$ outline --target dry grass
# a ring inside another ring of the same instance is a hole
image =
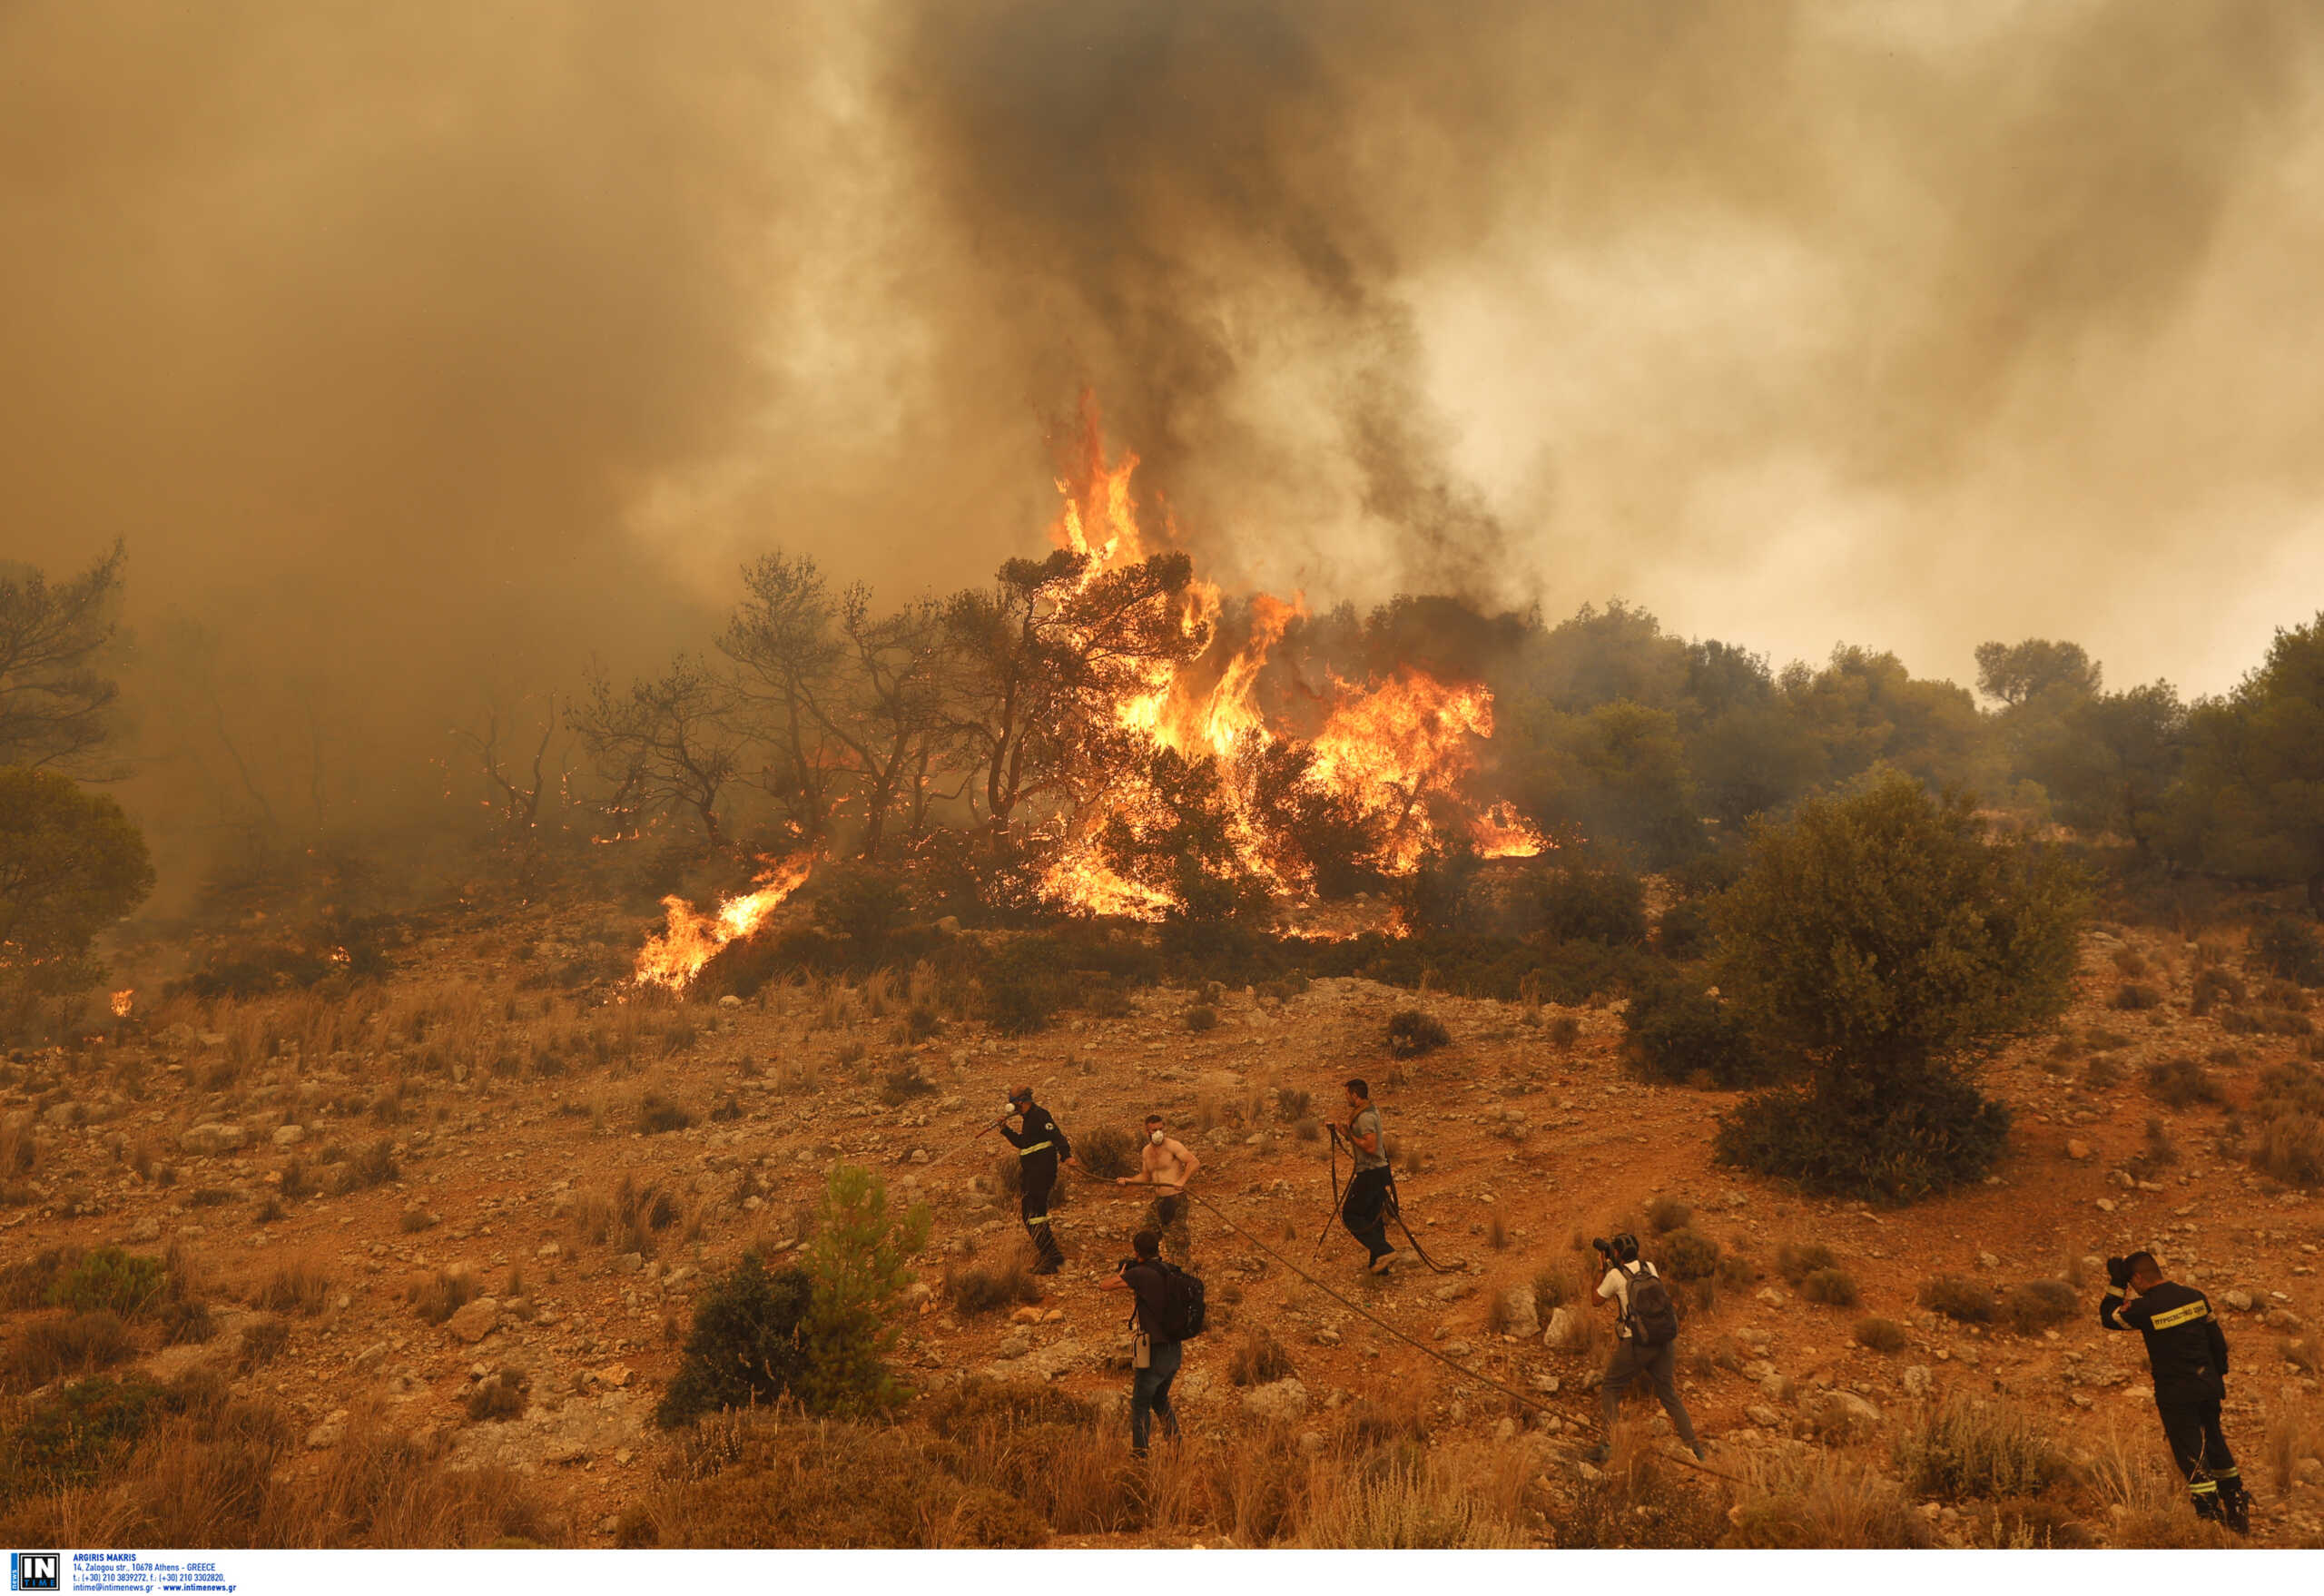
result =
[[[2118,1548],[2181,1548],[2218,1547],[2227,1544],[2224,1531],[2202,1523],[2192,1512],[2184,1482],[2170,1463],[2159,1433],[2147,1414],[2148,1424],[2131,1424],[2116,1416],[2092,1437],[2087,1478],[2089,1493],[2109,1524],[2108,1542]]]
[[[321,1266],[310,1258],[298,1258],[281,1265],[252,1291],[249,1299],[251,1306],[265,1312],[314,1315],[320,1313],[329,1300],[330,1280]]]
[[[965,1316],[974,1316],[1039,1303],[1043,1290],[1032,1272],[1029,1250],[1020,1243],[998,1263],[964,1265],[947,1271],[942,1283],[942,1296],[956,1312]]]
[[[1919,1549],[1931,1544],[1926,1527],[1896,1483],[1843,1453],[1819,1449],[1800,1455],[1779,1452],[1753,1453],[1741,1463],[1743,1481],[1729,1516],[1735,1529],[1728,1544],[1754,1549]]]
[[[0,1360],[0,1390],[27,1391],[58,1378],[84,1375],[118,1365],[137,1354],[136,1346],[120,1315],[103,1309],[67,1315],[46,1315],[19,1326]]]
[[[2025,1282],[2014,1286],[2004,1296],[2001,1314],[2019,1334],[2031,1335],[2073,1318],[2081,1309],[2080,1299],[2073,1286],[2063,1279]]]
[[[406,1287],[405,1297],[423,1321],[430,1325],[443,1325],[461,1307],[477,1298],[480,1291],[473,1276],[468,1273],[441,1269],[416,1278]]]
[[[1972,1498],[1998,1499],[2035,1496],[2072,1475],[2071,1464],[2053,1446],[2043,1424],[2016,1406],[1998,1399],[1982,1399],[1955,1394],[1896,1441],[1898,1471],[1917,1493],[1955,1501]]]
[[[1229,1378],[1236,1386],[1256,1386],[1288,1377],[1296,1372],[1289,1355],[1270,1331],[1260,1325],[1251,1325],[1238,1340],[1229,1359]]]
[[[1964,1276],[1944,1276],[1924,1283],[1917,1295],[1921,1305],[1959,1323],[1988,1324],[1994,1318],[1995,1309],[1991,1290]]]

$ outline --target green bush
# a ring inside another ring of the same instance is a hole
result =
[[[807,1359],[804,1331],[814,1287],[806,1272],[794,1266],[769,1274],[755,1252],[746,1252],[734,1267],[698,1296],[678,1371],[655,1410],[656,1422],[666,1429],[690,1424],[704,1413],[768,1405],[798,1389]]]
[[[1731,1009],[1695,987],[1674,981],[1646,986],[1633,994],[1624,1012],[1624,1059],[1631,1073],[1644,1079],[1676,1085],[1700,1084],[1727,1089],[1764,1083],[1777,1073],[1755,1047],[1749,1035]]]
[[[2064,1280],[2051,1279],[2021,1283],[2004,1295],[2001,1314],[2018,1333],[2030,1335],[2074,1317],[2079,1310],[2079,1298],[2073,1286]]]
[[[1576,860],[1544,872],[1538,890],[1540,908],[1548,936],[1557,941],[1588,941],[1611,947],[1633,947],[1644,944],[1648,937],[1643,886],[1638,877],[1616,867],[1594,868]]]
[[[1996,1315],[1991,1291],[1974,1282],[1958,1276],[1943,1276],[1924,1283],[1917,1296],[1922,1305],[1960,1323],[1984,1324],[1992,1322]]]
[[[1418,1009],[1405,1009],[1392,1014],[1387,1023],[1387,1039],[1391,1052],[1401,1059],[1418,1056],[1449,1045],[1451,1038],[1445,1027],[1432,1016]]]
[[[142,835],[111,795],[92,792],[54,771],[11,765],[0,769],[0,946],[10,950],[0,980],[41,994],[79,991],[94,983],[103,970],[89,951],[97,935],[144,901],[157,879]],[[10,692],[29,697],[38,689],[31,679],[11,678]]]
[[[916,1205],[901,1216],[890,1215],[884,1181],[855,1165],[835,1165],[827,1180],[804,1266],[814,1288],[803,1335],[807,1355],[799,1394],[813,1411],[853,1414],[882,1414],[901,1403],[908,1394],[885,1364],[896,1333],[885,1319],[896,1296],[912,1277],[905,1261],[925,1246],[931,1221],[926,1207]]]
[[[1748,1099],[1721,1117],[1714,1145],[1718,1162],[1789,1177],[1807,1190],[1900,1204],[1950,1190],[1978,1178],[1998,1159],[2005,1147],[2012,1117],[2006,1105],[1982,1097],[1963,1080],[1928,1078],[1883,1092],[1852,1081],[1831,1088],[1777,1089]]]
[[[2251,958],[2263,970],[2280,979],[2307,986],[2324,986],[2324,938],[2315,926],[2286,916],[2264,921],[2254,931],[2250,944]]]
[[[157,1310],[170,1290],[170,1277],[166,1265],[160,1257],[129,1254],[118,1247],[106,1246],[90,1253],[60,1275],[47,1296],[53,1305],[83,1312],[107,1311],[130,1320]]]
[[[1915,780],[1892,773],[1848,797],[1809,800],[1790,824],[1756,827],[1744,875],[1717,905],[1719,988],[1762,1049],[1813,1061],[1809,1085],[1766,1092],[1723,1117],[1716,1148],[1720,1162],[1795,1180],[1809,1190],[1903,1203],[1983,1176],[2006,1147],[2008,1110],[1977,1094],[1968,1063],[1985,1046],[2047,1022],[2070,999],[2082,903],[2079,877],[2062,858],[2024,842],[1992,839],[1965,795],[1932,799]]]

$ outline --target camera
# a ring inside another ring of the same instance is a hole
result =
[[[1600,1255],[1615,1264],[1627,1264],[1637,1259],[1640,1254],[1638,1239],[1634,1235],[1626,1232],[1618,1234],[1610,1238],[1593,1238],[1591,1245]]]
[[[2104,1261],[2109,1284],[2117,1288],[2127,1286],[2131,1277],[2130,1265],[2125,1257],[2109,1257]]]
[[[1590,1244],[1600,1255],[1610,1255],[1611,1250],[1610,1244],[1605,1238],[1592,1238]]]

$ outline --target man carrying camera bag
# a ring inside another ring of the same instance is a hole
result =
[[[2109,1288],[2100,1303],[2099,1320],[2106,1330],[2141,1332],[2149,1358],[2159,1413],[2174,1461],[2189,1483],[2194,1506],[2201,1518],[2221,1522],[2239,1535],[2249,1532],[2249,1496],[2220,1425],[2228,1362],[2227,1342],[2205,1295],[2198,1289],[2166,1280],[2153,1254],[2142,1251],[2107,1260]],[[2126,1291],[2136,1298],[2125,1305]]]
[[[1675,1340],[1678,1327],[1674,1305],[1653,1264],[1640,1261],[1637,1236],[1627,1232],[1591,1243],[1609,1266],[1595,1294],[1599,1301],[1615,1304],[1618,1315],[1616,1347],[1601,1382],[1601,1404],[1607,1439],[1590,1453],[1593,1462],[1607,1458],[1619,1404],[1626,1389],[1641,1376],[1648,1380],[1669,1416],[1678,1435],[1699,1461],[1706,1455],[1675,1385]]]

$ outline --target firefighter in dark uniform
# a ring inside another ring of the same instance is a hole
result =
[[[2196,1288],[2166,1280],[2153,1254],[2143,1251],[2107,1261],[2110,1288],[2100,1304],[2099,1321],[2107,1330],[2141,1332],[2149,1358],[2162,1423],[2175,1462],[2187,1480],[2199,1517],[2225,1522],[2236,1534],[2249,1533],[2249,1497],[2221,1428],[2221,1410],[2228,1365],[2228,1344],[2205,1295]],[[2136,1298],[2125,1305],[2126,1287]]]
[[[1020,1165],[1020,1212],[1038,1255],[1035,1273],[1054,1275],[1062,1265],[1064,1257],[1051,1230],[1048,1206],[1061,1161],[1072,1158],[1070,1144],[1049,1111],[1034,1102],[1030,1086],[1020,1086],[1009,1093],[1008,1115],[1019,1117],[1021,1128],[1010,1129],[1007,1117],[997,1122],[1001,1134],[1017,1148]]]

